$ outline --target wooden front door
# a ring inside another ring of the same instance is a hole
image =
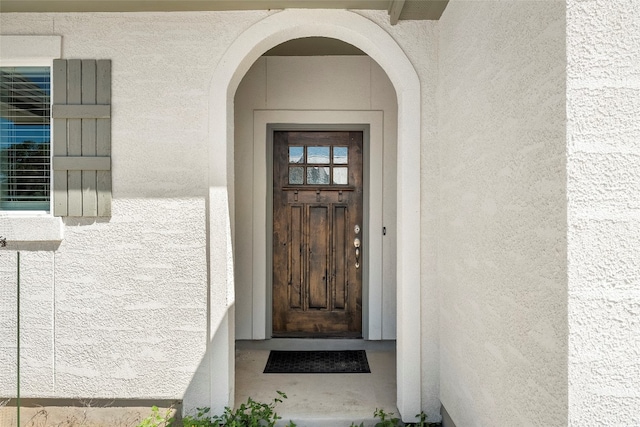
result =
[[[275,131],[274,135],[273,196],[273,337],[362,337],[362,221],[363,192],[362,165],[363,133],[343,131]]]

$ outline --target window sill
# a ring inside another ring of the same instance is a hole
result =
[[[0,212],[0,235],[7,239],[7,243],[16,242],[61,242],[63,239],[63,223],[61,218],[50,216],[49,214],[6,212]]]

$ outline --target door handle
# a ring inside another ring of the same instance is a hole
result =
[[[360,266],[360,249],[361,243],[360,239],[356,237],[353,242],[355,249],[355,266],[357,270]]]

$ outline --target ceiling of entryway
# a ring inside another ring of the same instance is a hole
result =
[[[318,56],[341,55],[367,55],[356,47],[340,40],[323,37],[306,37],[308,38],[293,39],[276,46],[264,53],[264,56]]]
[[[446,7],[449,0],[132,0],[128,1],[82,0],[0,0],[0,12],[126,12],[149,11],[213,11],[236,10],[273,10],[289,8],[324,9],[362,9],[387,10],[392,24],[396,24],[398,20],[438,20]]]

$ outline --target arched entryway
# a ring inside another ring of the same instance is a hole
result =
[[[364,17],[348,11],[326,10],[287,10],[272,15],[257,23],[244,32],[231,44],[215,70],[211,84],[210,113],[210,184],[209,195],[210,309],[211,343],[212,347],[210,364],[212,409],[232,402],[234,387],[234,305],[233,254],[230,224],[230,205],[228,198],[233,196],[233,160],[234,132],[233,99],[238,85],[251,66],[265,51],[290,39],[319,36],[339,39],[362,50],[380,65],[387,74],[396,91],[398,102],[398,151],[397,196],[397,405],[403,417],[412,418],[421,408],[421,377],[420,268],[420,222],[420,83],[413,67],[402,50],[386,31]],[[220,244],[219,236],[227,236],[226,244]]]

